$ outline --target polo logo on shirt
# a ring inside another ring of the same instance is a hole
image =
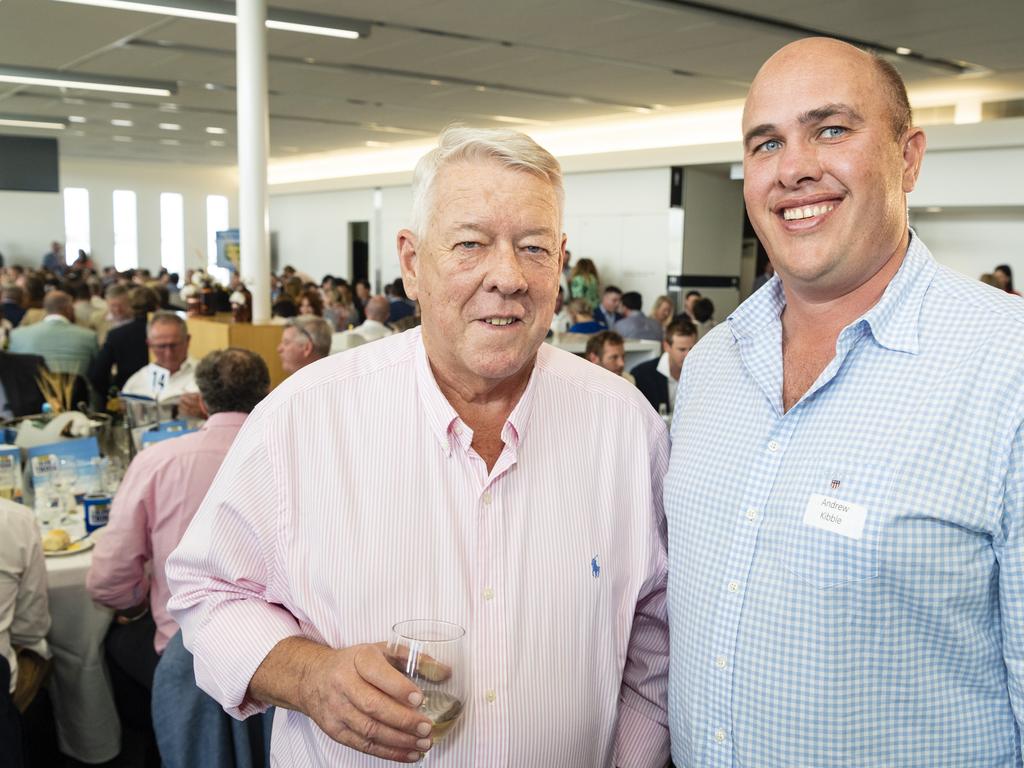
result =
[[[833,479],[830,484],[831,490],[835,490],[839,488],[841,484],[841,481],[837,479]]]
[[[598,557],[596,554],[591,561],[591,566],[592,574],[595,579],[599,578],[601,572],[601,568],[598,561]]]

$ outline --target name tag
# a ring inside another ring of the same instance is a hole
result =
[[[818,494],[812,494],[809,499],[803,519],[804,524],[827,531],[839,534],[848,538],[858,540],[862,538],[867,511],[864,507],[832,497]]]

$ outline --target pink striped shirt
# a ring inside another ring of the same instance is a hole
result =
[[[246,413],[232,412],[212,415],[200,430],[150,446],[133,459],[112,505],[110,520],[96,546],[87,578],[87,587],[94,600],[114,608],[125,609],[141,604],[148,596],[157,630],[154,639],[155,650],[160,654],[179,628],[166,609],[170,594],[165,577],[165,560],[178,543],[206,493],[232,442],[246,418]]]
[[[667,684],[666,565],[661,485],[669,451],[665,425],[636,389],[606,370],[544,344],[527,387],[503,429],[504,448],[491,473],[471,446],[472,435],[436,385],[417,329],[316,362],[289,378],[250,416],[196,517],[166,566],[173,593],[170,606],[193,653],[198,684],[235,716],[249,716],[263,707],[246,696],[250,677],[276,643],[297,634],[334,647],[387,640],[391,625],[408,618],[438,618],[466,627],[469,693],[463,721],[431,751],[436,765],[530,767],[663,766],[668,757],[665,697]],[[277,764],[291,766],[379,766],[381,761],[335,743],[301,713],[278,710],[271,749]]]

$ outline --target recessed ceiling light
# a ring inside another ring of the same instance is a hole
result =
[[[133,105],[128,102],[116,101],[118,102],[112,102],[111,105],[113,108],[124,109],[131,109]]]
[[[905,56],[909,55],[913,52],[910,48],[899,46],[895,50],[898,55]]]
[[[218,140],[211,140],[210,142],[209,140],[209,145],[215,147],[223,147],[226,145],[224,141]]]
[[[83,123],[87,122],[87,118],[83,116],[76,115],[72,115],[67,118],[72,123]]]
[[[211,91],[215,90],[217,89],[217,85],[209,82],[204,84],[204,89]]]
[[[927,213],[941,213],[943,209],[939,206],[930,206],[925,209]]]
[[[430,79],[429,84],[432,86],[438,86],[442,85],[442,81],[434,79]]]
[[[158,110],[162,112],[178,112],[178,105],[171,103],[163,103],[159,105]]]
[[[112,137],[113,141],[118,142],[126,143],[132,141],[132,137],[120,135],[116,135]]]
[[[182,128],[179,124],[173,123],[159,123],[158,126],[160,129],[168,131],[178,131]]]
[[[133,121],[125,119],[111,119],[111,125],[119,127],[133,127]]]
[[[176,139],[169,139],[165,138],[160,140],[161,145],[174,146],[180,146],[180,141]]]
[[[69,132],[69,136],[70,135],[77,137],[82,137],[86,135],[86,132],[81,130],[74,130]]]
[[[208,126],[204,129],[208,134],[221,135],[226,134],[226,129],[221,127],[212,126]]]
[[[82,105],[86,103],[83,99],[70,97],[65,97],[61,99],[64,104],[73,105]]]
[[[307,57],[302,60],[307,64],[311,65],[316,64],[317,60],[313,57]]]
[[[476,86],[475,86],[474,90],[478,92],[484,92],[487,90],[486,86],[480,85]]]

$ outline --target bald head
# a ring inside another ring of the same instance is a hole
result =
[[[380,296],[375,296],[369,299],[365,307],[366,318],[368,319],[383,323],[387,321],[390,314],[390,304],[386,297]]]
[[[885,96],[889,121],[895,138],[899,140],[912,125],[912,113],[905,85],[901,76],[893,65],[881,57],[841,41],[824,37],[812,37],[796,41],[781,48],[763,64],[751,86],[750,94],[765,81],[779,83],[778,77],[790,77],[792,72],[821,65],[825,61],[853,75],[859,73],[872,77],[874,87]]]
[[[72,321],[74,320],[73,300],[71,296],[63,291],[53,290],[46,294],[43,301],[43,309],[45,314],[50,315],[61,315]]]

